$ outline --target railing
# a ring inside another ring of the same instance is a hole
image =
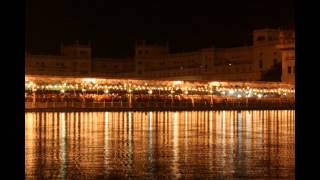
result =
[[[249,109],[264,108],[294,108],[295,104],[294,100],[271,100],[249,101],[244,101],[246,100],[241,101],[231,100],[232,101],[218,102],[212,102],[214,103],[206,102],[154,102],[149,101],[143,102],[132,102],[130,105],[129,102],[25,102],[25,109],[146,109],[150,108],[155,109],[208,109],[213,108],[224,109],[251,108]]]

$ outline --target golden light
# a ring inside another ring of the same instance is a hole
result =
[[[152,94],[152,90],[148,90],[148,94]]]
[[[96,81],[96,79],[94,78],[83,78],[82,81],[84,82],[88,82],[86,83],[90,82],[95,83]]]
[[[179,85],[183,84],[183,81],[175,81],[174,80],[173,85]]]

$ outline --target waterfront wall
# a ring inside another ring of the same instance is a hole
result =
[[[185,110],[257,110],[261,109],[280,110],[288,110],[295,109],[295,100],[283,100],[279,101],[260,101],[252,102],[240,101],[226,102],[204,103],[193,103],[185,102],[176,103],[164,102],[143,102],[129,104],[128,102],[116,102],[112,103],[96,102],[83,103],[71,102],[57,102],[49,103],[35,102],[37,103],[27,102],[25,104],[25,112],[50,111],[57,112],[80,111],[165,111],[170,110],[174,111]]]

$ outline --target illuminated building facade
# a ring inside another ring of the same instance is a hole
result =
[[[279,48],[280,40],[280,34],[284,31],[272,29],[263,29],[253,31],[253,45],[229,48],[207,48],[192,52],[174,53],[168,53],[168,47],[162,46],[145,45],[145,42],[136,46],[136,51],[135,58],[137,70],[137,74],[145,78],[160,79],[185,80],[216,80],[239,81],[254,81],[261,80],[264,73],[282,63],[282,52]]]
[[[123,59],[99,58],[92,58],[90,45],[81,45],[78,43],[67,46],[62,46],[61,51],[61,56],[33,55],[26,53],[26,74],[35,75],[40,74],[70,76],[104,77],[153,79],[168,80],[211,80],[234,81],[257,81],[262,80],[263,73],[282,63],[282,68],[287,68],[291,67],[291,71],[283,69],[282,81],[290,83],[294,82],[294,77],[289,72],[294,72],[294,61],[288,59],[294,52],[294,48],[289,51],[285,51],[279,46],[281,37],[285,42],[292,37],[282,35],[289,32],[279,30],[267,29],[253,31],[253,45],[229,48],[206,48],[191,52],[173,53],[169,52],[168,44],[164,45],[147,44],[145,41],[136,43],[134,57]]]
[[[295,33],[293,32],[282,32],[280,38],[281,39],[280,48],[282,52],[282,76],[281,78],[283,82],[292,83],[294,84],[295,82]]]
[[[58,75],[67,76],[88,76],[88,74],[91,74],[91,62],[92,64],[91,55],[91,49],[90,45],[80,45],[77,41],[75,44],[66,46],[62,45],[61,48],[61,55],[34,55],[26,52],[25,70],[26,74],[35,75],[55,75],[60,76]]]

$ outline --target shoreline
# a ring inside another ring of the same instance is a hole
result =
[[[118,107],[62,107],[26,107],[24,112],[89,112],[122,111],[193,111],[216,110],[295,110],[295,103],[276,103],[272,104],[268,103],[254,104],[233,104],[229,103],[221,104],[216,104],[204,106],[197,106],[193,107],[189,106],[174,106],[176,107],[164,106],[160,107],[158,106],[146,106]]]

